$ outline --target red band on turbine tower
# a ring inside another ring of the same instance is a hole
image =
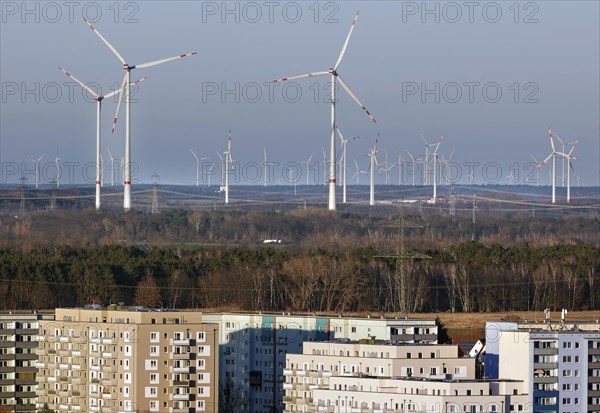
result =
[[[97,186],[98,185],[101,184],[101,181],[96,181]]]
[[[330,179],[329,182],[332,183],[336,183],[336,179]]]
[[[124,185],[131,185],[131,181],[124,181]]]

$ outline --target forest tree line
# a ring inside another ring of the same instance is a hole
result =
[[[4,244],[0,249],[0,310],[35,309],[118,303],[167,308],[204,308],[257,311],[334,312],[340,313],[370,311],[385,312],[480,312],[556,309],[586,310],[599,308],[600,249],[595,244],[574,242],[537,245],[521,242],[506,246],[475,241],[409,243],[405,247],[428,257],[399,263],[393,256],[398,248],[396,232],[388,233],[380,238],[358,237],[335,231],[323,231],[293,245],[210,245],[154,246],[121,244],[81,246],[63,245],[28,245]]]

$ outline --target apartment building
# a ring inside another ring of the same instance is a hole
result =
[[[488,378],[512,378],[524,381],[530,395],[528,404],[533,412],[588,413],[600,413],[600,323],[556,322],[549,321],[542,323],[486,323],[486,339],[487,345],[485,373]]]
[[[35,365],[37,358],[36,352],[37,344],[38,324],[40,320],[54,319],[54,315],[30,314],[0,314],[0,406],[14,412],[26,412],[35,410],[36,370]]]
[[[202,313],[183,311],[159,311],[136,307],[94,307],[90,308],[56,309],[55,321],[40,321],[38,340],[37,408],[45,407],[62,412],[167,412],[171,413],[218,412],[218,325],[203,322]]]
[[[345,317],[327,317],[277,314],[205,313],[203,317],[206,322],[219,324],[220,344],[220,387],[230,386],[243,396],[249,413],[270,413],[274,410],[280,412],[284,410],[283,397],[284,370],[286,362],[286,354],[302,354],[304,342],[319,342],[341,339],[352,341],[368,338],[410,343],[437,343],[437,327],[434,320]]]
[[[475,380],[475,358],[459,357],[459,346],[380,343],[305,343],[303,354],[289,354],[286,359],[285,382],[285,412],[358,412],[362,413],[391,412],[499,412],[522,411],[528,399],[523,382],[507,380],[487,381]]]

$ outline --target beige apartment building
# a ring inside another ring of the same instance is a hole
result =
[[[152,412],[171,413],[218,412],[218,325],[202,323],[202,314],[198,312],[149,310],[144,308],[114,306],[106,308],[96,306],[92,308],[56,309],[55,321],[40,321],[38,340],[37,408],[47,407],[60,412]]]
[[[475,359],[460,357],[458,346],[444,345],[383,343],[379,344],[330,342],[326,343],[305,343],[303,354],[288,354],[285,375],[285,412],[321,412],[342,413],[351,412],[370,413],[383,412],[387,413],[494,412],[524,411],[528,398],[525,385],[522,381],[500,380],[491,381],[475,380]]]

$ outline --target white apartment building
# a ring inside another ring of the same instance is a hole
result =
[[[291,354],[287,355],[285,392],[285,412],[377,413],[382,412],[388,413],[495,412],[522,411],[528,399],[523,382],[515,381],[489,381],[475,380],[475,359],[458,357],[458,346],[440,345],[335,343],[326,343],[305,343],[303,354]]]
[[[302,353],[305,342],[319,342],[341,339],[352,341],[371,338],[399,342],[437,343],[437,327],[434,320],[345,317],[308,316],[283,314],[203,313],[203,321],[218,324],[220,337],[220,386],[225,387],[228,383],[246,399],[248,413],[268,413],[283,411],[283,389],[286,355]]]
[[[532,412],[581,413],[600,413],[600,323],[570,323],[549,321],[542,323],[486,323],[486,339],[485,376],[493,379],[510,378],[524,380],[529,396],[528,406]]]

